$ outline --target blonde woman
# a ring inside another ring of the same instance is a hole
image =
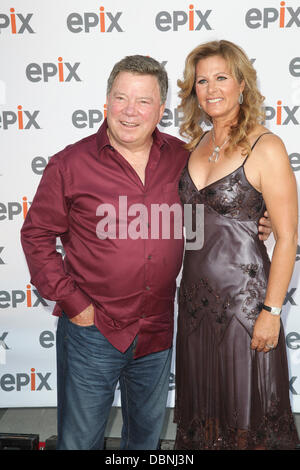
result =
[[[242,49],[229,41],[214,41],[197,47],[187,56],[183,80],[178,82],[184,118],[180,133],[187,138],[190,158],[180,180],[179,191],[183,204],[204,204],[204,247],[197,251],[186,251],[180,289],[176,363],[177,390],[176,395],[177,449],[290,449],[296,446],[298,439],[289,402],[289,383],[284,334],[280,314],[293,269],[297,245],[297,193],[295,180],[283,142],[260,123],[263,119],[262,104],[264,99],[257,88],[255,70]],[[276,242],[271,264],[263,243],[258,237],[257,222],[266,209],[270,216]],[[205,133],[200,126],[201,120],[211,123],[211,130]]]

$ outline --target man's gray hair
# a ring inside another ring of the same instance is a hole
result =
[[[116,63],[112,70],[108,79],[107,86],[107,95],[109,94],[112,88],[115,79],[120,72],[127,72],[134,73],[142,75],[152,75],[156,77],[159,85],[161,100],[161,104],[165,103],[167,97],[168,85],[168,78],[167,73],[163,66],[159,62],[152,58],[147,56],[137,55],[128,56]]]

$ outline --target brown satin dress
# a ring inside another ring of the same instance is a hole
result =
[[[196,251],[189,250],[185,252],[183,271],[179,294],[179,306],[176,355],[176,385],[175,418],[177,429],[175,449],[293,449],[299,441],[289,402],[289,380],[284,331],[281,325],[278,347],[268,353],[253,351],[250,346],[254,323],[264,301],[270,262],[264,244],[258,237],[258,221],[265,211],[265,204],[261,194],[248,182],[244,169],[244,164],[228,175],[198,191],[190,177],[187,165],[184,170],[179,185],[180,196],[183,204],[204,204],[204,247]]]

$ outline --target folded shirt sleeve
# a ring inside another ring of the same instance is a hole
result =
[[[62,171],[55,155],[50,161],[45,170],[21,230],[21,242],[25,255],[31,278],[31,282],[45,299],[56,301],[58,305],[70,318],[77,315],[92,303],[90,298],[83,292],[69,274],[65,272],[62,255],[56,251],[56,239],[69,231],[69,210],[72,202],[71,197],[68,193],[68,176],[66,171]]]

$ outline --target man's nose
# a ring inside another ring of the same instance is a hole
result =
[[[137,112],[137,107],[135,102],[133,101],[128,101],[123,111],[128,115],[135,115]]]

